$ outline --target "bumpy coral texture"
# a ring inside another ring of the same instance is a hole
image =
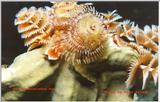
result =
[[[20,36],[25,39],[25,46],[29,46],[28,51],[40,46],[43,47],[43,46],[47,47],[45,54],[47,55],[49,60],[53,60],[64,59],[69,62],[73,63],[84,64],[88,64],[97,60],[103,56],[105,50],[108,37],[111,37],[116,46],[120,48],[125,46],[133,48],[139,54],[139,58],[136,60],[134,60],[129,69],[129,76],[126,82],[127,87],[133,86],[137,76],[142,75],[143,79],[142,89],[144,89],[148,79],[152,79],[157,85],[158,71],[158,35],[160,32],[160,28],[155,25],[150,26],[146,25],[143,30],[138,27],[135,23],[128,20],[124,20],[123,22],[116,21],[122,18],[122,17],[116,13],[118,11],[114,10],[113,12],[108,11],[107,13],[100,13],[95,10],[91,3],[79,4],[73,2],[55,2],[52,7],[39,8],[31,7],[29,9],[25,8],[21,9],[16,16],[15,23],[18,27],[18,32],[23,34]],[[125,37],[127,41],[123,39]]]

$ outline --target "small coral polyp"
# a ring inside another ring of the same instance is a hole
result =
[[[17,25],[19,33],[22,33],[21,37],[25,39],[25,46],[29,46],[29,51],[39,46],[44,47],[45,45],[46,49],[45,54],[47,55],[49,60],[59,60],[64,59],[72,64],[89,64],[95,62],[103,57],[107,49],[107,42],[109,38],[114,42],[117,48],[125,47],[129,47],[135,50],[135,52],[139,55],[137,59],[131,65],[129,69],[129,76],[126,82],[128,88],[133,85],[136,79],[136,76],[143,75],[142,89],[144,89],[147,82],[145,81],[148,79],[152,79],[157,85],[158,73],[158,35],[160,32],[160,28],[154,24],[150,28],[147,24],[144,28],[144,30],[140,29],[135,23],[128,20],[121,22],[117,21],[123,17],[117,14],[117,9],[112,12],[108,11],[108,13],[100,13],[96,11],[94,7],[91,6],[91,3],[79,4],[73,2],[55,2],[52,7],[40,8],[36,9],[34,6],[28,9],[24,8],[17,13],[15,21],[15,25]],[[129,40],[127,42],[122,38],[124,37]],[[152,76],[152,78],[149,77]]]

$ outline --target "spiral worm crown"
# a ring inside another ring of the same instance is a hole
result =
[[[60,40],[56,40],[58,41],[52,40],[60,46],[63,46],[64,51],[61,52],[63,57],[68,61],[80,63],[89,63],[94,61],[101,56],[102,56],[104,48],[104,44],[106,40],[106,35],[104,27],[102,25],[102,21],[98,18],[93,15],[88,13],[89,14],[86,14],[79,16],[73,20],[70,21],[70,25],[69,29],[60,34]],[[48,48],[48,52],[50,52],[50,51]],[[49,56],[52,56],[52,54],[50,55],[49,53]],[[56,47],[58,50],[60,47],[59,48]],[[50,43],[53,44],[53,43],[54,42]],[[50,49],[53,50],[53,48]]]

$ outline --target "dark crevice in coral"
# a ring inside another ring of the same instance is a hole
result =
[[[94,87],[95,85],[96,84],[92,82],[83,77],[81,74],[76,71],[75,70],[73,65],[71,68],[70,66],[70,70],[74,75],[76,80],[79,81],[82,86],[89,87]]]

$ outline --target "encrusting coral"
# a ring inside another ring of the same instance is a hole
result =
[[[78,67],[74,69],[86,78],[94,83],[94,78],[92,79],[90,74],[89,76],[87,72],[87,68],[82,68],[82,66],[88,65],[96,62],[100,60],[104,57],[107,50],[108,42],[114,44],[113,46],[117,48],[122,49],[125,47],[131,48],[138,56],[138,58],[134,59],[130,65],[128,78],[126,81],[126,86],[131,87],[135,85],[136,76],[142,76],[142,89],[144,89],[146,85],[148,79],[153,80],[157,85],[158,75],[158,35],[160,32],[160,28],[153,24],[150,28],[147,24],[144,28],[144,30],[140,29],[135,23],[128,20],[121,22],[117,20],[123,18],[117,14],[117,9],[112,12],[104,13],[100,13],[95,10],[91,3],[77,4],[77,2],[71,1],[69,2],[54,2],[52,7],[40,8],[36,9],[34,6],[28,9],[24,8],[19,11],[16,16],[15,23],[18,27],[18,32],[23,34],[20,36],[25,39],[25,46],[29,46],[28,51],[32,50],[38,47],[44,47],[45,49],[44,54],[47,56],[48,60],[54,61],[59,60],[63,60],[72,64]]]

